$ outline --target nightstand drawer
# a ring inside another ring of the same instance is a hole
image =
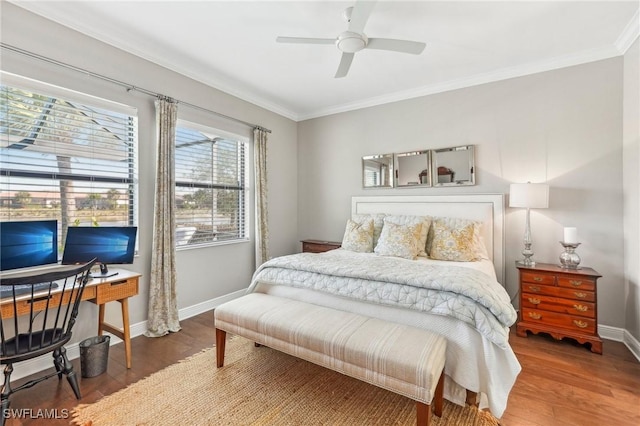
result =
[[[576,290],[565,288],[526,283],[522,283],[522,290],[523,294],[526,293],[541,295],[553,296],[567,298],[573,300],[577,300],[591,302],[596,302],[595,293],[591,291]]]
[[[590,302],[574,301],[563,298],[559,298],[525,293],[522,299],[522,307],[554,312],[572,315],[576,315],[589,318],[595,318],[595,304]]]
[[[534,273],[535,272],[522,272],[522,281],[524,282],[545,285],[556,285],[556,278],[554,275]]]
[[[566,277],[560,276],[558,279],[558,286],[568,288],[584,291],[582,290],[593,291],[595,288],[595,281],[587,278],[582,278]]]
[[[596,333],[596,324],[595,320],[588,318],[574,316],[535,309],[523,308],[522,311],[522,317],[524,322],[538,323],[550,326],[554,326],[586,333]]]
[[[96,295],[95,304],[103,304],[112,301],[134,296],[138,293],[138,278],[131,278],[131,279],[116,281],[110,283],[100,284],[96,286]]]

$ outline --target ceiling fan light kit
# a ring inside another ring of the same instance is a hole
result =
[[[340,51],[348,53],[354,53],[359,51],[363,49],[367,46],[368,41],[367,37],[363,34],[359,34],[347,31],[345,31],[339,35],[336,41],[336,45]]]
[[[335,78],[346,77],[350,67],[355,53],[367,48],[420,55],[426,46],[423,42],[404,40],[377,38],[369,38],[362,32],[376,1],[365,1],[361,0],[356,2],[354,6],[345,9],[342,15],[349,25],[348,30],[340,33],[336,39],[320,38],[284,37],[277,37],[276,41],[282,43],[307,44],[327,44],[334,43],[342,55]]]

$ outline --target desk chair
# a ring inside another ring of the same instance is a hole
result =
[[[77,399],[82,398],[73,366],[67,357],[64,346],[70,339],[84,288],[89,278],[89,272],[96,259],[82,265],[60,266],[44,270],[10,274],[10,277],[1,277],[0,286],[4,289],[11,287],[9,294],[1,299],[0,310],[0,364],[4,364],[4,383],[0,391],[2,411],[0,425],[4,425],[10,404],[9,397],[15,392],[32,386],[56,375],[60,378],[65,375]],[[10,379],[14,363],[31,359],[52,352],[55,372],[30,381],[12,389]],[[23,291],[27,288],[27,294],[20,293],[17,289]]]

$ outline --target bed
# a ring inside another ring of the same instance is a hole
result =
[[[302,253],[270,259],[256,270],[248,291],[261,292],[414,326],[437,332],[448,340],[445,368],[445,398],[455,403],[464,404],[469,390],[478,394],[480,407],[489,409],[495,417],[501,417],[505,409],[510,391],[521,368],[509,344],[509,327],[516,321],[516,313],[502,284],[504,277],[504,200],[502,194],[470,194],[431,196],[380,196],[352,197],[351,218],[344,218],[347,223],[343,248],[323,253]]]

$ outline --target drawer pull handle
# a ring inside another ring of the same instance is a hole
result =
[[[588,306],[582,305],[576,305],[578,304],[572,306],[578,311],[583,312],[589,311],[588,310]]]
[[[582,328],[586,328],[588,325],[588,323],[583,321],[577,320],[573,320],[573,322],[577,327]]]
[[[529,302],[535,305],[537,305],[541,303],[541,300],[536,298],[528,298]]]
[[[529,312],[528,314],[530,318],[538,320],[539,319],[541,319],[542,315],[538,313],[534,312]]]
[[[539,286],[529,286],[529,290],[533,292],[539,292],[541,290]]]
[[[580,292],[574,292],[574,295],[579,298],[584,298],[588,295],[586,293]]]
[[[537,282],[539,282],[543,281],[543,278],[541,277],[533,277],[533,280]]]
[[[580,280],[570,280],[570,284],[575,287],[579,287],[582,283],[582,281]]]

